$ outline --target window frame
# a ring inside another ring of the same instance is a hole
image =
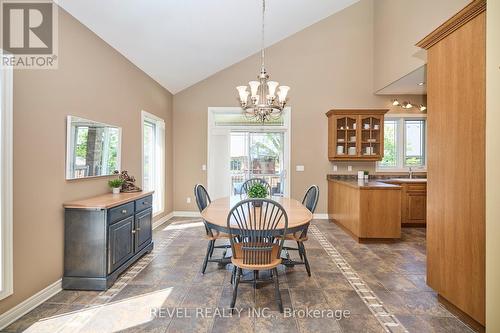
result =
[[[397,140],[396,145],[397,165],[394,167],[381,165],[381,161],[376,162],[376,172],[408,172],[410,167],[414,170],[425,172],[427,171],[427,114],[389,114],[385,116],[384,121],[397,121],[396,136]],[[425,126],[423,132],[423,152],[424,164],[420,166],[405,166],[406,146],[406,130],[405,121],[418,120],[425,121]]]
[[[0,170],[1,174],[0,199],[0,240],[1,254],[0,273],[1,277],[0,286],[0,300],[5,298],[13,294],[13,179],[13,80],[13,72],[12,67],[0,66],[0,114],[1,120],[0,127],[0,161],[1,165]]]
[[[143,189],[146,190],[154,190],[153,200],[157,198],[161,198],[160,203],[160,208],[158,211],[154,211],[155,205],[153,201],[153,218],[165,212],[165,204],[166,186],[165,182],[166,176],[165,174],[166,170],[166,137],[165,122],[163,119],[145,111],[141,111],[141,177],[143,186],[144,188],[144,175],[145,171],[144,166],[144,158],[145,154],[144,145],[144,131],[145,123],[148,122],[154,124],[155,138],[156,148],[161,145],[159,160],[157,155],[159,151],[155,150],[155,173],[158,173],[159,180],[157,181],[155,176],[154,184],[161,184],[159,188],[155,187],[154,189]]]

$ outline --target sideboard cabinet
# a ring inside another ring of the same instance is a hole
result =
[[[153,249],[152,234],[152,192],[107,194],[92,198],[65,203],[65,232],[63,289],[90,290],[105,290],[111,286],[120,274],[139,258]]]
[[[389,111],[386,109],[365,109],[361,110],[347,109],[333,109],[326,113],[328,120],[328,157],[330,161],[343,160],[354,160],[377,161],[382,160],[384,153],[384,115]]]

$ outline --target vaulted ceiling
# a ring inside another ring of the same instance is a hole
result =
[[[56,0],[58,4],[172,93],[176,93],[253,54],[260,50],[261,30],[261,10],[262,2],[257,0],[83,0]],[[271,45],[329,16],[358,1],[359,0],[267,0],[266,29],[266,44]]]

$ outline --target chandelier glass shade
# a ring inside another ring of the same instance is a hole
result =
[[[270,77],[265,68],[265,44],[264,40],[265,24],[265,0],[262,1],[262,38],[261,61],[261,68],[260,73],[257,77],[258,81],[250,81],[247,86],[240,86],[236,87],[239,94],[239,98],[240,104],[247,118],[263,122],[272,120],[280,117],[286,105],[288,92],[290,87],[283,85],[280,86],[278,82],[269,80]]]

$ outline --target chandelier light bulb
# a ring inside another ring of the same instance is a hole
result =
[[[419,110],[423,112],[427,110],[427,107],[426,106],[422,104],[421,106],[420,104]]]
[[[250,81],[249,84],[251,91],[251,96],[253,97],[257,96],[259,85],[260,87],[260,82],[258,81]]]
[[[394,106],[399,106],[400,104],[398,100],[396,99],[395,99],[392,104]]]
[[[269,95],[273,97],[275,96],[276,90],[279,84],[278,82],[274,81],[269,81],[267,84],[269,92]]]

